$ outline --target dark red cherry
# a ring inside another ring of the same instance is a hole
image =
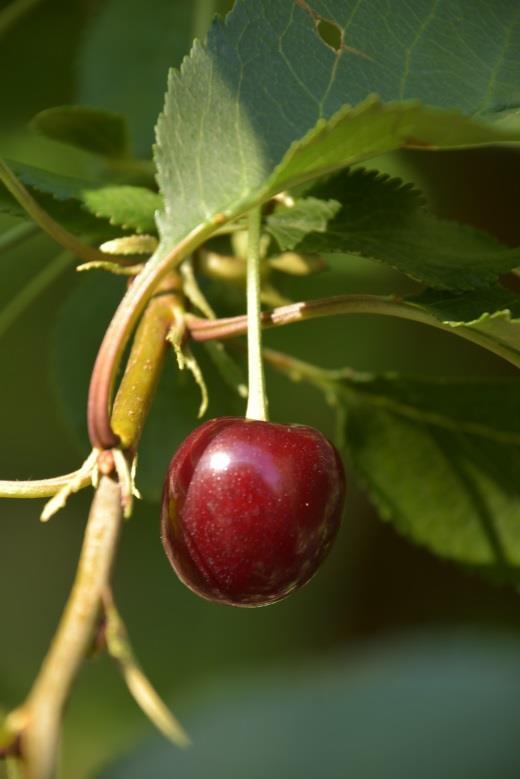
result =
[[[305,583],[312,577],[329,551],[338,530],[344,500],[345,482],[343,467],[336,449],[321,433],[309,427],[223,417],[207,422],[190,434],[175,454],[169,465],[163,496],[162,515],[162,539],[167,556],[180,579],[191,589],[204,598],[237,606],[261,606],[280,600]]]

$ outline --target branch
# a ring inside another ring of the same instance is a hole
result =
[[[77,673],[87,651],[99,611],[103,591],[108,585],[110,572],[117,545],[122,519],[122,514],[119,484],[107,477],[102,477],[93,501],[86,529],[74,584],[56,634],[31,691],[24,704],[8,717],[8,726],[21,734],[21,754],[26,770],[26,779],[51,779],[54,775],[57,758],[61,722],[64,706]]]
[[[325,316],[348,314],[371,314],[401,318],[425,324],[466,339],[492,352],[516,366],[520,368],[520,355],[505,345],[495,341],[485,334],[464,326],[453,328],[412,303],[393,296],[385,296],[357,294],[331,297],[296,303],[276,308],[269,312],[262,312],[261,320],[263,327],[276,327]],[[192,316],[186,318],[186,325],[193,339],[200,342],[216,339],[220,340],[244,334],[247,330],[247,317],[243,315],[234,317],[211,320],[207,320]]]

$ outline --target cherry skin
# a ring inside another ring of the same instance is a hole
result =
[[[171,460],[164,487],[161,523],[163,545],[170,562],[180,579],[194,592],[206,599],[236,606],[261,606],[279,601],[304,584],[313,576],[329,551],[339,527],[345,494],[344,470],[336,448],[318,431],[309,427],[223,417],[206,422],[189,435]]]

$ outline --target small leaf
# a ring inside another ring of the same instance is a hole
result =
[[[84,190],[81,195],[81,200],[89,211],[97,217],[109,220],[111,224],[138,231],[140,233],[148,233],[156,231],[154,214],[162,205],[162,200],[159,195],[144,187],[130,186],[108,186],[95,189]]]
[[[517,380],[429,381],[382,377],[362,380],[343,380],[340,392],[346,408],[345,437],[349,458],[382,516],[415,542],[426,546],[436,553],[461,563],[499,570],[505,578],[517,577],[520,561],[520,384]]]
[[[31,123],[35,130],[50,138],[90,152],[102,155],[109,158],[120,158],[129,154],[129,142],[126,121],[122,115],[113,112],[91,107],[73,105],[54,107],[40,112],[33,118]]]
[[[289,208],[278,209],[266,218],[266,226],[268,230],[278,243],[282,250],[292,249],[299,245],[308,233],[326,233],[329,221],[335,216],[342,207],[342,203],[331,199],[327,200],[316,197],[307,197],[295,201],[294,205]]]
[[[79,272],[84,272],[92,270],[103,270],[117,275],[128,276],[136,276],[143,268],[143,264],[131,265],[121,265],[114,262],[102,261],[91,261],[93,262],[82,263],[75,268]]]
[[[153,254],[157,246],[157,239],[150,235],[143,234],[139,235],[132,235],[110,240],[100,245],[100,250],[107,254],[122,255],[147,254]]]

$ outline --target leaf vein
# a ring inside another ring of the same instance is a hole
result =
[[[404,99],[404,94],[407,82],[410,72],[412,54],[434,17],[438,6],[438,0],[433,0],[431,8],[429,12],[425,17],[422,23],[419,27],[415,36],[410,45],[405,49],[404,56],[405,60],[404,63],[403,72],[400,83],[399,92],[400,99]]]

